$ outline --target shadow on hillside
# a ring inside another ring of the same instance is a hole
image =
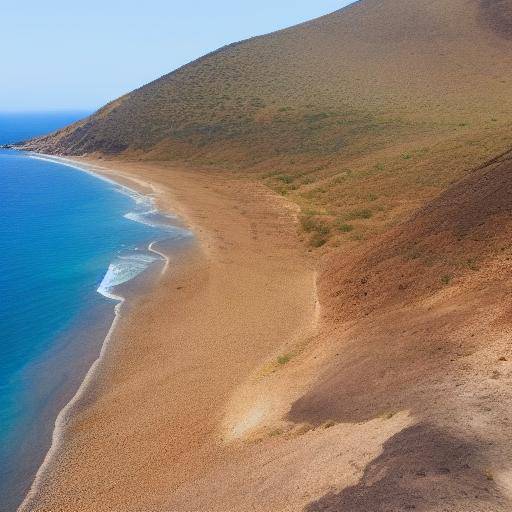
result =
[[[368,421],[378,416],[407,409],[416,417],[428,417],[433,409],[437,411],[452,407],[445,404],[447,397],[447,388],[457,378],[464,379],[464,374],[447,380],[446,375],[453,373],[453,361],[471,355],[476,349],[475,339],[467,335],[462,344],[458,332],[465,329],[469,320],[467,305],[441,311],[421,308],[389,312],[386,316],[364,322],[345,333],[337,341],[338,353],[331,360],[313,387],[292,404],[287,419],[295,423],[309,423],[317,426],[331,420],[341,423],[358,423]]]
[[[327,421],[358,424],[399,411],[408,411],[419,423],[393,436],[383,445],[383,453],[367,466],[360,482],[337,493],[331,493],[308,505],[305,511],[376,512],[406,511],[493,512],[512,510],[507,498],[500,494],[487,465],[508,466],[510,444],[506,434],[510,416],[510,383],[512,368],[501,365],[512,357],[502,341],[512,327],[510,320],[512,290],[509,280],[496,278],[511,272],[512,159],[509,153],[470,174],[416,213],[411,219],[383,237],[376,239],[366,252],[340,259],[322,281],[326,306],[338,323],[338,331],[330,333],[335,351],[312,387],[293,403],[286,419],[297,424],[308,423],[318,427]],[[407,248],[414,248],[417,254],[410,256]]]
[[[383,453],[367,467],[360,481],[355,485],[347,488],[338,493],[329,493],[306,507],[304,512],[384,512],[414,510],[419,511],[439,510],[448,511],[488,511],[508,510],[490,475],[485,475],[478,471],[476,462],[478,447],[448,431],[426,423],[421,423],[404,430],[388,440],[383,447]]]
[[[477,370],[466,367],[465,359],[484,348],[496,361],[499,355],[489,352],[495,340],[500,338],[503,329],[494,323],[495,315],[512,307],[509,281],[495,278],[500,273],[512,271],[512,156],[507,152],[455,184],[396,229],[372,242],[365,251],[354,255],[336,254],[320,283],[324,308],[334,320],[340,331],[332,334],[332,344],[337,351],[310,390],[292,404],[288,417],[291,422],[318,425],[330,420],[355,423],[366,421],[388,412],[410,410],[415,417],[429,417],[433,411],[450,413],[453,408],[450,398],[458,394],[456,386],[471,382],[470,373]],[[505,315],[506,323],[510,328],[509,315]],[[489,376],[494,368],[489,363]]]

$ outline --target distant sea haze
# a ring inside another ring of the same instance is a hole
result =
[[[151,267],[163,264],[162,257],[147,249],[151,242],[187,238],[188,232],[174,227],[154,209],[152,199],[60,163],[9,150],[0,150],[0,485],[0,512],[13,512],[23,499],[50,445],[54,422],[59,411],[72,398],[85,374],[98,355],[115,313],[114,286],[127,281]],[[0,114],[0,143],[11,143],[50,131],[81,117],[86,113],[54,114]]]

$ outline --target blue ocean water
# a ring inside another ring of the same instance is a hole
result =
[[[37,136],[46,134],[80,119],[84,118],[91,113],[87,111],[74,111],[72,112],[64,111],[62,112],[20,112],[6,113],[0,112],[0,144],[14,143],[26,140]]]
[[[114,286],[129,280],[149,268],[164,264],[161,257],[147,249],[152,241],[188,238],[188,232],[171,225],[167,219],[154,210],[151,199],[62,164],[10,150],[0,150],[0,511],[15,510],[26,492],[50,444],[53,426],[57,413],[72,396],[97,355],[114,316],[115,301],[110,298]]]

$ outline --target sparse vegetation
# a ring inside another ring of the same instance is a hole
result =
[[[311,215],[303,215],[301,218],[301,226],[303,231],[311,234],[309,242],[310,247],[318,248],[324,245],[329,239],[331,229],[327,222],[318,218],[317,216]]]
[[[125,152],[153,160],[185,161],[195,166],[209,166],[258,178],[278,193],[303,206],[332,211],[333,220],[352,211],[366,211],[368,215],[347,217],[344,221],[371,219],[372,234],[384,231],[488,158],[503,151],[512,136],[512,126],[505,122],[512,112],[512,100],[508,93],[510,65],[504,65],[498,52],[485,52],[466,69],[453,64],[448,88],[445,73],[435,77],[436,69],[427,70],[413,54],[388,52],[389,60],[360,60],[360,41],[347,28],[344,17],[334,14],[313,25],[302,25],[286,32],[247,41],[221,49],[107,105],[90,119],[41,142],[41,149],[67,154],[102,152],[113,155]],[[332,224],[331,234],[313,229],[306,241],[314,247],[345,233]],[[416,76],[414,94],[403,94],[410,85],[404,74],[389,82],[389,71],[404,65]],[[470,101],[465,88],[455,85],[466,84],[473,79],[482,93],[481,102]],[[330,51],[341,33],[347,36],[335,59]],[[459,62],[449,40],[445,62]],[[489,66],[496,71],[492,77],[479,71]],[[301,45],[310,36],[314,37],[315,45]],[[418,47],[430,44],[420,37]],[[436,81],[438,93],[433,94],[432,81]],[[381,207],[387,215],[376,215]],[[376,69],[369,79],[368,69]],[[263,54],[265,66],[260,65]]]
[[[353,231],[354,230],[354,226],[350,224],[344,223],[342,223],[338,225],[338,230],[343,233],[348,233]]]
[[[301,218],[301,222],[302,228],[306,233],[310,233],[314,232],[323,235],[327,235],[330,230],[327,224],[323,221],[322,221],[315,217],[306,215]]]
[[[295,177],[290,175],[279,175],[275,178],[282,182],[286,184],[290,184],[294,182]]]
[[[451,275],[447,274],[441,277],[441,282],[445,285],[447,285],[451,283],[452,279],[453,279]]]
[[[492,39],[496,24],[482,31],[485,4],[501,6],[508,2],[473,2],[468,10],[458,8],[465,2],[425,2],[365,2],[355,2],[345,20],[339,12],[296,28],[225,47],[105,107],[90,120],[48,141],[53,152],[81,154],[93,151],[189,164],[206,183],[207,173],[228,183],[253,179],[288,199],[271,205],[293,201],[302,212],[296,232],[310,252],[327,256],[319,266],[320,334],[303,357],[278,325],[281,348],[269,355],[259,375],[261,379],[244,400],[246,424],[262,410],[261,434],[266,438],[262,454],[245,448],[230,462],[235,442],[212,455],[213,465],[202,472],[216,480],[199,482],[198,501],[207,503],[203,492],[225,478],[221,492],[211,493],[224,504],[233,503],[224,492],[233,481],[235,490],[245,474],[254,477],[244,492],[261,491],[261,474],[270,492],[263,505],[300,510],[401,510],[411,507],[453,510],[504,510],[507,497],[486,464],[492,465],[506,476],[508,407],[510,372],[508,333],[510,290],[499,282],[510,266],[510,166],[497,180],[499,165],[487,169],[483,163],[510,147],[512,136],[511,60],[505,50],[512,44],[508,33]],[[273,413],[289,413],[276,426],[254,397],[267,383],[284,404],[283,411],[268,400]],[[268,231],[284,232],[277,209],[271,211]],[[271,256],[282,257],[288,238],[275,237]],[[289,437],[312,430],[310,420],[318,430],[306,438],[288,442]],[[287,270],[298,263],[283,257],[274,268]],[[302,387],[289,384],[296,376],[315,379]],[[300,468],[280,491],[293,463]],[[264,213],[246,206],[252,221]],[[340,443],[319,444],[340,433]],[[263,282],[281,283],[268,271]],[[315,475],[300,481],[304,467]],[[332,416],[348,424],[336,428]],[[506,254],[495,250],[498,243],[507,247]],[[260,360],[262,350],[256,350],[254,365]],[[491,171],[479,182],[480,170]],[[315,449],[321,456],[310,465]],[[285,439],[267,439],[285,433]],[[280,449],[267,455],[267,447]],[[194,429],[203,437],[206,429]]]
[[[278,355],[277,362],[279,365],[283,365],[287,364],[292,358],[292,355],[290,354],[284,354],[279,356]]]
[[[373,214],[372,210],[368,209],[364,208],[366,209],[361,209],[355,210],[346,215],[345,218],[347,220],[368,219],[372,218]]]
[[[318,233],[314,233],[310,239],[310,245],[315,248],[319,248],[326,244],[327,243],[329,238],[327,234]]]

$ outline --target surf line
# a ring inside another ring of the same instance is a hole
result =
[[[104,340],[98,356],[90,367],[76,392],[66,405],[59,412],[55,420],[50,446],[36,474],[29,490],[18,508],[19,512],[30,510],[32,500],[36,498],[41,489],[45,479],[53,464],[57,463],[57,455],[63,444],[68,426],[72,420],[73,414],[92,383],[100,366],[105,358],[116,328],[121,316],[122,307],[125,301],[123,296],[115,294],[110,290],[106,289],[98,292],[108,298],[118,302],[114,307],[114,319]],[[139,197],[143,198],[149,197],[111,179],[105,177],[91,169],[77,164],[71,160],[62,158],[44,158],[47,156],[30,154],[31,158],[50,161],[88,173],[99,179],[112,183],[119,189],[133,193],[132,198]],[[170,260],[168,256],[153,246],[159,241],[155,240],[149,244],[148,251],[157,255],[165,262],[160,275],[166,272],[170,264]]]
[[[66,428],[70,422],[73,411],[85,393],[103,359],[104,359],[112,337],[120,317],[121,307],[125,300],[122,296],[112,296],[114,299],[119,301],[114,308],[115,316],[113,321],[102,345],[99,356],[93,363],[89,369],[75,394],[59,413],[55,421],[51,445],[42,463],[37,472],[30,489],[18,509],[18,511],[28,510],[31,500],[35,498],[43,482],[46,473],[51,467],[52,462],[54,462],[57,452],[62,445],[64,439]]]
[[[168,269],[168,268],[170,264],[170,259],[167,255],[160,251],[154,248],[154,245],[159,242],[158,241],[154,241],[150,243],[148,247],[148,251],[152,252],[157,255],[161,257],[164,261],[165,262],[163,267],[161,271],[161,275],[164,275]]]

